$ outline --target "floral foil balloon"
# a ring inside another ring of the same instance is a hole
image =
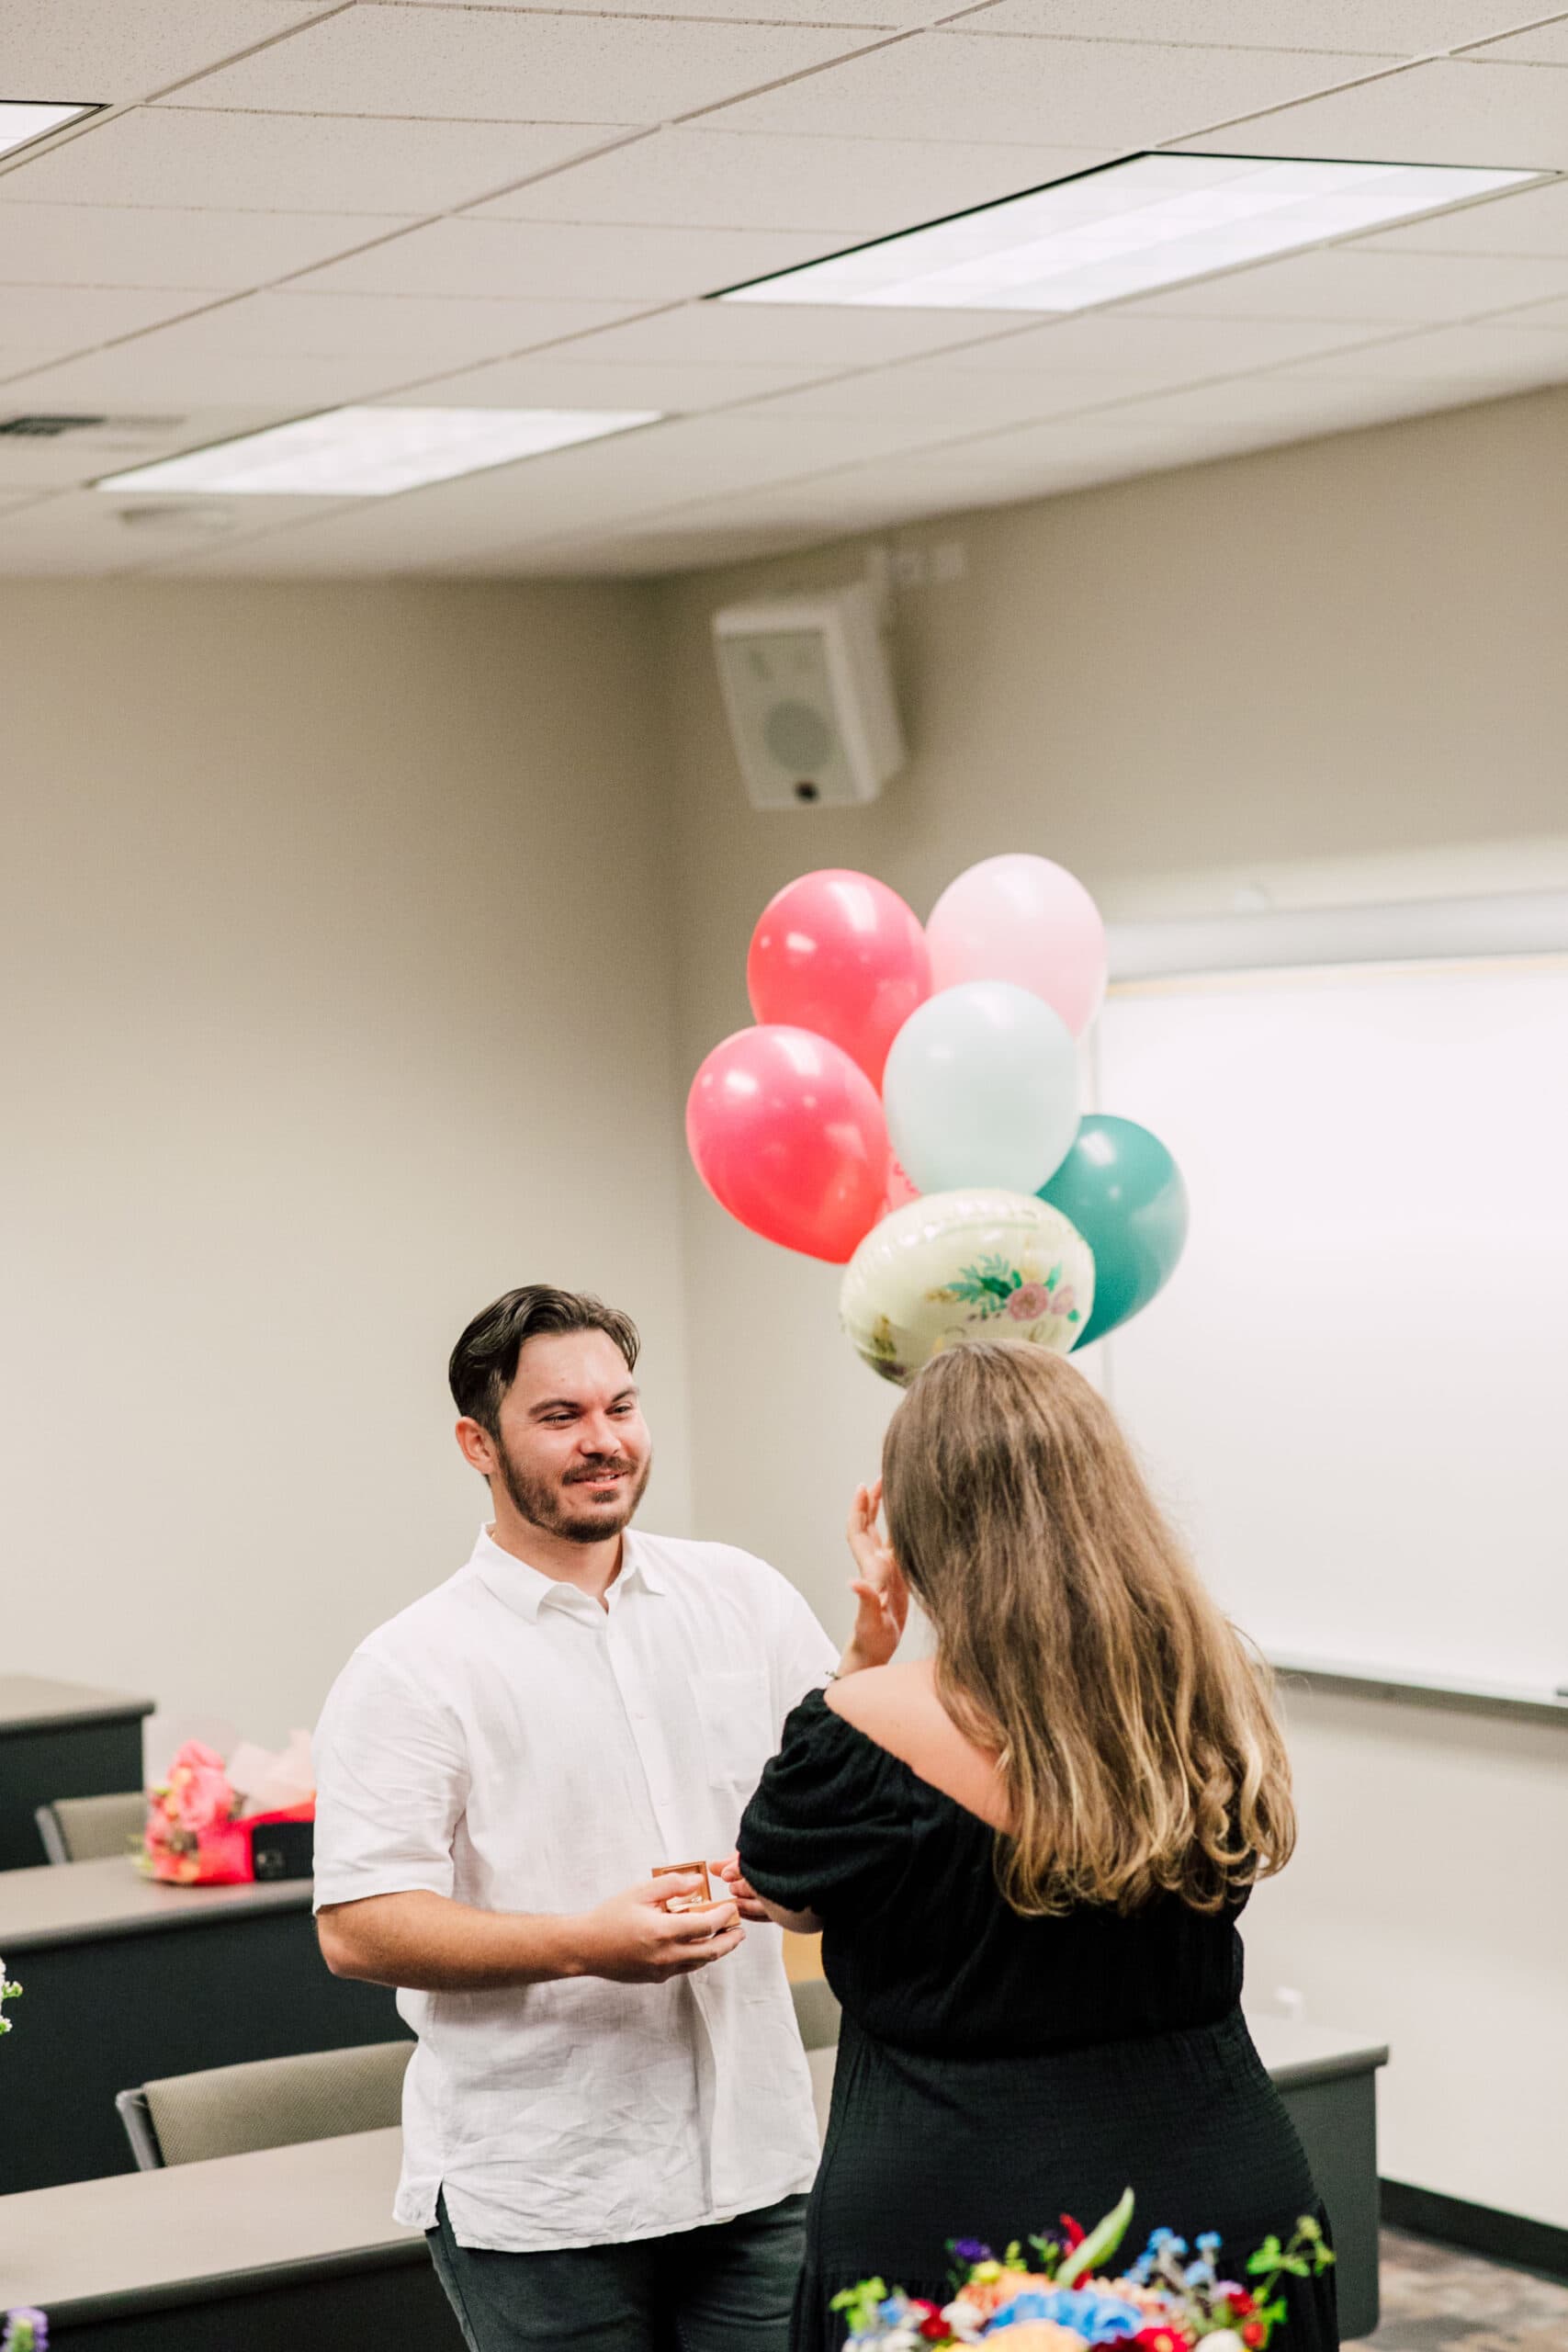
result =
[[[846,1268],[840,1292],[840,1317],[844,1330],[864,1363],[885,1378],[905,1386],[927,1361],[955,1342],[980,1338],[1020,1339],[1066,1354],[1087,1326],[1093,1308],[1095,1271],[1090,1247],[1064,1215],[1038,1198],[998,1189],[970,1189],[927,1194],[886,1216],[858,1247]]]

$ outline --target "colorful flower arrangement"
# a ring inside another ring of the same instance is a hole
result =
[[[48,2352],[48,2324],[45,2312],[32,2308],[15,2308],[5,2313],[5,2334],[0,2339],[0,2352]]]
[[[23,1990],[22,1984],[6,1979],[3,1962],[0,1962],[0,2012],[5,2002],[21,1997]],[[0,2014],[0,2036],[12,2030],[13,2021]]]
[[[176,1751],[164,1781],[149,1791],[149,1812],[141,1865],[147,1875],[178,1883],[246,1878],[251,1874],[244,1862],[244,1839],[236,1824],[242,1800],[231,1783],[221,1756],[194,1739]]]
[[[875,2277],[834,2297],[831,2308],[845,2314],[852,2352],[917,2352],[995,2342],[1002,2352],[1262,2352],[1288,2313],[1280,2287],[1286,2277],[1316,2275],[1335,2260],[1314,2219],[1303,2217],[1287,2245],[1271,2234],[1243,2266],[1249,2285],[1220,2274],[1221,2238],[1210,2233],[1198,2236],[1194,2250],[1168,2229],[1156,2229],[1140,2258],[1121,2277],[1105,2277],[1103,2267],[1122,2244],[1134,2208],[1132,2191],[1088,2233],[1069,2216],[1062,2216],[1060,2237],[1031,2236],[1029,2257],[1015,2241],[999,2258],[976,2240],[952,2241],[953,2295],[945,2306],[908,2295]]]

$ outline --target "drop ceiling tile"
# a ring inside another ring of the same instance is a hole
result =
[[[845,244],[1040,186],[1111,160],[1116,149],[922,142],[911,140],[748,134],[695,127],[668,129],[545,177],[479,208],[481,217],[655,225],[757,228],[820,232]]]
[[[116,209],[109,206],[0,205],[0,287],[26,284],[110,288],[164,288],[215,292],[243,288],[312,266],[381,232],[388,224],[354,216]]]
[[[818,28],[407,6],[351,8],[190,86],[175,103],[229,108],[483,120],[576,121],[587,115],[629,124],[651,123],[725,99],[852,52],[878,36],[847,28]]]
[[[494,362],[421,384],[418,400],[442,405],[492,407],[556,407],[670,413],[698,413],[788,390],[820,376],[820,367],[630,362],[621,365],[598,365],[554,352]]]
[[[587,11],[612,17],[663,19],[670,17],[784,24],[824,24],[891,30],[917,27],[953,14],[952,0],[610,0],[610,4]],[[360,0],[363,6],[421,6],[457,7],[517,7],[520,0]],[[525,5],[536,7],[538,0],[525,0]],[[1506,20],[1517,22],[1517,10]]]
[[[253,349],[169,346],[161,332],[9,379],[4,396],[15,409],[68,409],[94,413],[130,409],[185,413],[221,407],[253,406],[271,409],[278,421],[400,389],[417,372],[404,360],[344,354],[321,356]],[[200,446],[195,438],[180,446]]]
[[[1166,317],[1124,306],[1043,324],[1020,334],[944,355],[940,364],[955,372],[1035,369],[1074,379],[1098,375],[1136,390],[1163,383],[1179,384],[1271,366],[1356,343],[1382,331],[1382,322],[1236,317]]]
[[[1568,65],[1568,22],[1562,16],[1506,38],[1485,41],[1469,52],[1479,62],[1520,64]]]
[[[69,286],[0,284],[0,347],[21,346],[63,356],[150,328],[198,307],[206,298],[202,294],[178,290]]]
[[[12,415],[39,408],[41,404],[19,393],[14,397],[9,388],[13,383],[29,377],[35,370],[52,367],[57,355],[48,350],[28,351],[18,345],[0,346],[0,414]]]
[[[91,492],[66,492],[0,516],[0,576],[105,575],[134,570],[148,561],[150,551],[117,517],[105,499]]]
[[[406,375],[450,373],[455,368],[544,344],[626,314],[628,306],[594,302],[409,299],[357,294],[310,294],[288,288],[260,292],[219,305],[142,340],[177,367],[181,356],[243,354],[355,357],[362,366],[394,359]]]
[[[835,532],[818,525],[739,525],[604,535],[533,546],[527,550],[524,576],[549,580],[586,577],[655,579],[723,564],[741,563],[784,555],[822,543]]]
[[[310,21],[326,0],[198,0],[198,5],[171,6],[168,0],[6,0],[0,53],[7,92],[12,95],[118,104],[133,101]]]
[[[1511,312],[1496,322],[1500,325],[1506,324],[1538,328],[1568,325],[1568,300],[1557,300],[1533,303],[1525,309]]]
[[[1280,427],[1307,437],[1363,424],[1380,423],[1472,396],[1468,388],[1393,381],[1374,378],[1313,379],[1280,372],[1176,390],[1122,405],[1095,420],[1112,428],[1189,424]]]
[[[1358,241],[1358,250],[1393,252],[1552,255],[1568,257],[1568,181],[1558,181],[1507,195]]]
[[[835,306],[806,307],[698,302],[600,331],[572,345],[572,356],[600,364],[648,360],[658,363],[863,365],[981,338],[992,322],[1001,331],[1015,325],[1016,313],[868,311]]]
[[[1540,69],[1448,60],[1404,69],[1361,85],[1253,117],[1225,132],[1229,141],[1253,153],[1534,169],[1568,167],[1568,94],[1551,73]],[[1213,145],[1213,140],[1190,136],[1181,142],[1193,150]]]
[[[712,121],[720,130],[836,133],[852,137],[1030,142],[1048,130],[1054,143],[1131,150],[1181,139],[1234,116],[1326,88],[1369,69],[1365,57],[1100,41],[1036,40],[969,34],[962,28],[923,34],[727,108]]]
[[[1380,252],[1362,245],[1320,250],[1165,292],[1138,302],[1138,313],[1146,316],[1194,316],[1435,322],[1472,316],[1568,291],[1568,264],[1548,257]]]
[[[1206,45],[1370,53],[1403,57],[1427,56],[1517,25],[1527,0],[1315,0],[1304,10],[1298,0],[1250,0],[1239,8],[1235,0],[997,0],[995,5],[964,19],[966,29]]]
[[[574,505],[609,506],[615,514],[671,505],[679,499],[757,488],[885,453],[906,438],[876,420],[806,417],[781,418],[749,410],[671,422],[584,449],[585,464],[570,465],[574,451],[539,461],[527,481],[522,469],[512,469],[519,506],[541,516],[547,508],[570,514]]]
[[[819,234],[532,222],[465,216],[440,220],[312,273],[299,283],[304,290],[361,291],[394,295],[605,298],[649,304],[706,294],[822,255],[834,243]]]
[[[1352,375],[1365,380],[1488,384],[1500,390],[1568,380],[1568,305],[1564,305],[1562,322],[1555,327],[1495,322],[1435,329],[1292,365],[1286,373],[1292,381],[1332,381]]]
[[[561,126],[370,120],[315,116],[245,115],[165,107],[128,112],[0,175],[0,201],[389,216],[419,215],[488,197],[514,182],[603,146],[618,135],[615,126],[598,122]]]
[[[916,362],[852,376],[773,397],[748,411],[757,417],[810,415],[882,422],[902,433],[923,428],[932,440],[1025,423],[1094,405],[1109,396],[1108,387],[1121,388],[1122,379],[1103,375],[1053,374],[1042,369],[965,373],[939,363]]]

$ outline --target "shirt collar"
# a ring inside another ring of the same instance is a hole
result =
[[[550,1603],[571,1608],[586,1598],[575,1587],[547,1576],[495,1543],[487,1527],[480,1526],[468,1566],[495,1598],[528,1623],[536,1623],[542,1609]],[[622,1566],[611,1595],[637,1584],[651,1594],[663,1594],[667,1588],[641,1539],[628,1529],[624,1535]]]

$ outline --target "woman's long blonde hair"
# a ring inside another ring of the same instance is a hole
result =
[[[998,1756],[1010,1826],[998,1839],[998,1880],[1010,1905],[1022,1915],[1056,1915],[1082,1902],[1132,1910],[1164,1890],[1208,1914],[1289,1860],[1296,1835],[1289,1771],[1267,1667],[1212,1601],[1153,1499],[1112,1412],[1087,1379],[1063,1358],[1021,1341],[978,1341],[942,1352],[923,1370],[895,1413],[883,1449],[885,1501],[890,1547],[936,1631],[936,1684],[946,1712],[974,1742]]]

